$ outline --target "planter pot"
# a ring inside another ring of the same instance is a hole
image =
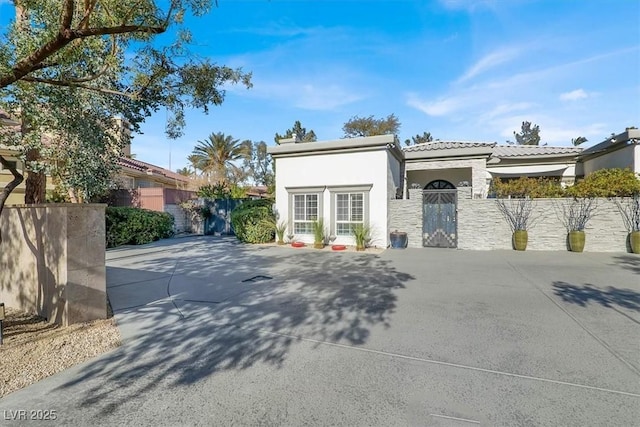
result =
[[[569,242],[570,250],[574,252],[583,252],[585,244],[585,231],[579,231],[575,230],[569,232]]]
[[[366,247],[357,245],[356,247],[356,251],[363,251],[366,249],[364,248]]]
[[[516,230],[513,234],[513,248],[518,251],[525,251],[527,246],[528,240],[528,232],[525,230]]]
[[[280,240],[276,242],[278,243],[276,244],[281,245],[285,245],[285,242],[282,240]]]
[[[396,249],[403,249],[407,247],[408,241],[407,232],[400,232],[396,231],[390,233],[390,244],[391,248]]]
[[[632,252],[632,253],[636,254],[640,254],[640,231],[632,231],[629,235],[629,239]]]
[[[314,243],[313,247],[316,249],[323,249],[324,247],[324,243],[316,243],[318,242]]]

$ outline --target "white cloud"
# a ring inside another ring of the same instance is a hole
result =
[[[463,104],[463,99],[453,96],[440,99],[436,101],[428,102],[430,101],[421,100],[416,94],[409,94],[407,98],[407,105],[415,108],[431,116],[445,116],[461,108]]]
[[[587,98],[590,95],[583,89],[577,89],[569,92],[563,93],[562,93],[559,98],[563,101],[574,101]]]
[[[491,53],[485,56],[478,61],[458,79],[458,83],[464,82],[484,72],[514,59],[522,52],[522,48],[505,48]]]

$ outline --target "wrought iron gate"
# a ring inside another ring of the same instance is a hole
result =
[[[441,190],[424,190],[423,195],[423,246],[428,247],[434,247],[457,248],[457,190],[453,189]]]

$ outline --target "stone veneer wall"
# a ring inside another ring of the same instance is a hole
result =
[[[11,307],[39,314],[51,322],[63,325],[105,318],[107,314],[105,258],[105,204],[45,204],[5,207],[0,220],[3,241],[0,245],[0,301]]]
[[[511,230],[499,211],[495,199],[471,199],[471,188],[458,188],[458,248],[472,250],[512,249]],[[586,235],[585,251],[598,252],[628,252],[628,234],[619,211],[612,201],[605,199],[598,199],[595,214],[585,229]],[[567,232],[562,223],[562,214],[558,204],[568,201],[563,199],[535,199],[533,216],[537,219],[530,229],[527,250],[552,250],[567,251]],[[390,204],[390,231],[396,230],[408,232],[408,247],[422,247],[422,189],[409,190],[410,199],[392,200]]]
[[[191,232],[194,227],[192,225],[188,213],[177,204],[164,204],[164,212],[170,213],[174,218],[174,229],[176,233],[187,232]]]

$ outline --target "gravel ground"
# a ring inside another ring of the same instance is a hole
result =
[[[3,334],[4,342],[0,349],[0,398],[8,394],[93,357],[97,356],[120,345],[120,334],[113,318],[63,327],[48,323],[44,318],[19,311],[11,308],[7,308],[7,317],[4,322]]]

